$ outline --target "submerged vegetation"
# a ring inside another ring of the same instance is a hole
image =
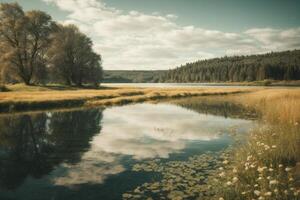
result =
[[[206,154],[193,156],[186,161],[177,161],[161,162],[158,160],[153,160],[143,163],[134,165],[132,170],[137,171],[154,171],[162,174],[162,178],[160,182],[155,182],[145,183],[133,190],[123,194],[123,199],[143,199],[147,198],[174,199],[212,199],[221,200],[244,199],[271,200],[275,199],[280,200],[296,200],[300,199],[299,169],[300,155],[300,128],[299,124],[300,120],[300,93],[298,89],[287,90],[283,89],[281,90],[262,90],[244,94],[230,95],[222,98],[208,98],[209,102],[222,101],[233,102],[258,111],[261,115],[260,126],[252,130],[249,134],[245,142],[241,142],[237,137],[237,142],[234,146],[217,153],[213,153],[207,152]],[[236,137],[233,130],[231,136]]]

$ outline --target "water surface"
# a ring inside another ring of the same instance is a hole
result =
[[[163,162],[173,160],[184,160],[191,156],[201,154],[208,151],[214,152],[224,149],[233,143],[232,139],[228,134],[234,127],[241,135],[254,126],[254,121],[249,119],[244,110],[237,106],[225,104],[212,105],[201,102],[196,99],[170,103],[150,104],[146,103],[114,107],[104,109],[88,109],[59,112],[55,111],[32,114],[12,115],[5,115],[0,117],[0,199],[34,200],[71,199],[122,199],[122,194],[146,182],[158,180],[162,177],[158,173],[135,172],[130,169],[134,164],[159,158]]]

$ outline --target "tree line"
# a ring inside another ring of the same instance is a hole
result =
[[[99,85],[102,79],[102,62],[101,55],[94,53],[92,40],[78,29],[75,25],[63,25],[54,21],[51,16],[44,12],[38,10],[34,10],[25,12],[19,4],[15,3],[0,3],[0,79],[2,83],[13,83],[22,82],[28,85],[34,84],[57,83],[63,83],[67,85],[72,85],[81,86],[84,84],[90,84]]]
[[[183,65],[175,69],[169,70],[159,77],[159,82],[223,82],[230,81],[234,82],[251,81],[257,81],[269,79],[276,80],[300,80],[300,50],[292,50],[294,51],[274,52],[261,55],[239,56],[225,57],[199,61]]]

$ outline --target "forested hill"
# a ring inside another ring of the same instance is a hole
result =
[[[241,56],[225,57],[199,61],[192,63],[188,63],[185,65],[172,70],[170,70],[160,76],[159,82],[220,82],[231,81],[235,82],[248,81],[258,81],[267,79],[280,80],[300,80],[300,50],[271,53],[260,55]]]
[[[163,76],[166,72],[166,70],[147,71],[137,70],[105,70],[104,73],[103,82],[106,83],[153,83],[158,82],[160,77],[164,77]]]

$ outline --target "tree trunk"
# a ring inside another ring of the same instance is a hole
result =
[[[25,85],[32,85],[31,80],[31,78],[27,77],[25,78],[23,78],[23,83],[24,81]]]
[[[71,86],[71,80],[68,78],[66,78],[65,83],[67,86]]]

